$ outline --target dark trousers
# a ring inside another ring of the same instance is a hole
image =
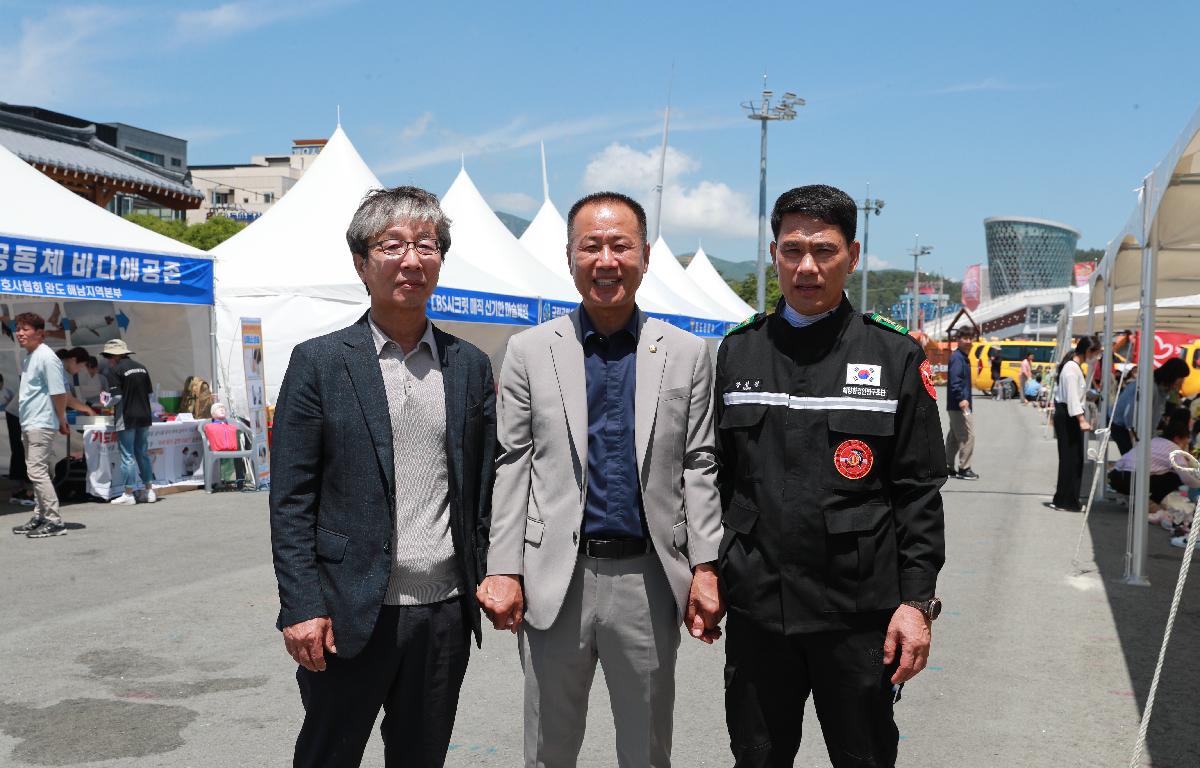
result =
[[[899,735],[893,717],[893,697],[890,679],[897,665],[882,664],[884,641],[889,615],[864,620],[863,625],[854,629],[786,636],[766,631],[741,616],[730,613],[726,624],[726,716],[736,768],[792,768],[800,745],[804,705],[811,691],[833,768],[870,768],[895,766]]]
[[[1132,435],[1127,427],[1114,424],[1110,424],[1110,437],[1117,447],[1121,455],[1128,453],[1133,447]]]
[[[1065,509],[1076,510],[1081,509],[1080,496],[1085,455],[1084,448],[1083,432],[1076,418],[1069,415],[1066,404],[1056,402],[1053,419],[1058,451],[1058,470],[1056,490],[1052,502],[1055,506]]]
[[[9,478],[23,484],[29,483],[26,469],[25,454],[22,439],[22,432],[18,416],[6,412],[6,422],[11,455],[10,462]]]
[[[294,765],[315,768],[358,766],[381,707],[385,714],[380,728],[385,745],[385,765],[389,768],[443,766],[453,728],[461,684],[465,674],[470,651],[469,632],[459,597],[439,603],[414,606],[382,606],[373,634],[362,652],[348,660],[327,653],[327,670],[313,673],[300,667],[296,673],[306,716],[296,745]]]
[[[1149,479],[1149,496],[1152,501],[1159,504],[1170,493],[1178,489],[1181,484],[1179,477],[1173,471],[1160,474],[1152,474]],[[1132,472],[1113,469],[1108,474],[1109,483],[1115,491],[1124,495],[1130,495],[1133,481]]]

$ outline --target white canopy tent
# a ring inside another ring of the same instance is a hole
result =
[[[687,313],[694,317],[727,321],[744,319],[724,307],[711,298],[693,282],[662,236],[652,246],[649,272],[655,276],[663,285],[689,305],[696,308],[694,312]]]
[[[1155,330],[1186,330],[1190,312],[1185,306],[1166,306],[1161,317],[1156,310],[1162,300],[1200,295],[1200,112],[1199,108],[1165,156],[1143,180],[1137,205],[1123,228],[1110,244],[1092,283],[1091,306],[1102,305],[1106,340],[1111,338],[1120,307],[1137,301],[1140,324],[1139,360],[1152,360]],[[1148,507],[1149,477],[1146,471],[1135,472],[1126,558],[1126,582],[1146,585],[1147,541],[1144,522]],[[1142,435],[1153,434],[1151,397],[1139,398],[1136,419],[1136,431]],[[1152,365],[1138,367],[1137,385],[1140,393],[1152,390]],[[1137,466],[1141,471],[1150,464],[1150,439],[1139,442]],[[1111,370],[1111,345],[1106,345],[1104,369]],[[1172,326],[1177,319],[1181,327]]]
[[[262,318],[267,400],[274,403],[294,346],[302,341],[341,328],[359,319],[370,303],[355,268],[344,236],[354,213],[368,191],[384,186],[366,165],[339,124],[314,163],[288,193],[255,222],[216,248],[216,315],[220,385],[223,396],[239,410],[245,407],[244,374],[241,351],[240,318]],[[536,305],[517,287],[500,278],[481,273],[457,255],[464,224],[452,225],[452,250],[443,263],[438,290],[431,302],[430,315],[445,329],[468,340],[495,356],[515,327],[526,327],[536,322]],[[496,322],[505,313],[524,316],[507,322]],[[481,322],[462,322],[463,317]]]
[[[452,222],[452,245],[447,259],[461,259],[474,269],[500,281],[516,285],[523,295],[560,302],[577,303],[578,295],[573,282],[564,268],[553,269],[532,256],[490,208],[463,167],[442,199],[442,207]]]
[[[712,264],[703,247],[699,247],[685,271],[695,284],[712,300],[737,317],[748,318],[754,314],[754,309],[737,295]]]
[[[48,320],[47,341],[54,348],[82,346],[97,355],[105,340],[121,337],[149,371],[159,390],[178,390],[189,375],[211,376],[210,306],[212,301],[212,259],[207,253],[122,219],[53,181],[4,147],[0,147],[0,301],[4,303],[5,323],[17,313],[33,310]],[[8,385],[15,388],[19,368],[16,342],[0,337],[0,346],[13,354],[0,354],[0,368]]]

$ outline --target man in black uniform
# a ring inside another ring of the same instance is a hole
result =
[[[783,296],[772,315],[757,314],[730,332],[719,349],[716,376],[717,453],[725,529],[719,553],[720,580],[729,608],[725,708],[736,766],[791,766],[799,747],[804,703],[811,690],[833,766],[894,766],[899,738],[892,711],[901,684],[925,668],[932,622],[940,608],[934,585],[944,559],[943,512],[939,489],[945,481],[943,444],[930,363],[904,328],[881,316],[854,312],[842,290],[859,257],[855,202],[839,189],[818,185],[795,188],[781,196],[773,209],[771,253]]]

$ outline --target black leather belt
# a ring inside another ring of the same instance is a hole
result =
[[[585,538],[580,541],[579,552],[589,557],[601,559],[616,559],[632,557],[643,554],[648,550],[648,542],[645,538],[629,539],[599,539]]]

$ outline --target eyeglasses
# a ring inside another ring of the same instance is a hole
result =
[[[436,255],[440,252],[440,244],[435,240],[404,241],[393,239],[389,239],[370,244],[369,248],[387,258],[402,258],[411,247],[419,256],[426,257]]]

